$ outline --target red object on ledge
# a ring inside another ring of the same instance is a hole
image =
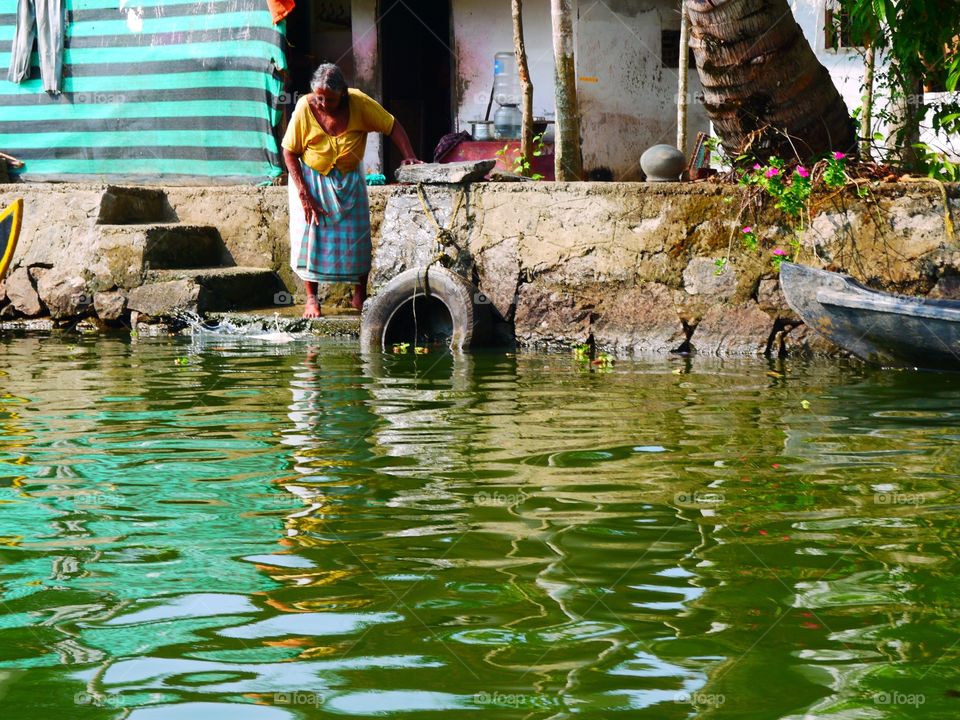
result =
[[[497,158],[495,169],[514,172],[513,161],[519,154],[519,140],[492,140],[490,141],[474,141],[462,142],[452,149],[442,158],[441,163],[448,163],[464,161]],[[531,167],[531,173],[542,175],[544,180],[554,180],[554,153],[553,144],[544,144],[542,155],[532,158]],[[506,153],[496,155],[506,146]]]

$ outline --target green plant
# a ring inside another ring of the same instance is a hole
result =
[[[506,164],[508,163],[512,171],[518,174],[529,177],[533,180],[542,180],[544,176],[538,173],[531,173],[531,165],[529,159],[520,153],[519,147],[515,151],[515,155],[512,159],[508,159],[511,153],[509,142],[496,152],[497,157],[503,158]],[[545,145],[543,141],[543,133],[539,133],[532,138],[533,147],[532,154],[535,158],[543,155],[545,151]]]
[[[400,343],[394,343],[392,346],[392,352],[395,354],[406,354],[410,346],[409,343],[402,342]]]
[[[846,172],[846,157],[844,153],[839,152],[835,152],[832,157],[827,159],[827,164],[824,170],[823,177],[824,182],[828,187],[835,188],[842,187],[848,182],[849,178]]]
[[[591,348],[589,344],[584,343],[573,346],[572,351],[574,358],[577,362],[590,362]]]
[[[960,182],[960,163],[951,162],[943,153],[938,152],[925,143],[918,143],[913,146],[918,149],[922,166],[927,176],[945,182]]]
[[[809,171],[802,165],[797,166],[792,173],[786,173],[784,160],[772,156],[766,166],[756,163],[751,171],[745,172],[740,181],[742,184],[759,186],[775,199],[775,206],[794,218],[801,218],[812,189]]]

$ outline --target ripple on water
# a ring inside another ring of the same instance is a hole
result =
[[[608,374],[586,372],[564,355],[361,358],[350,345],[288,343],[282,352],[217,342],[1,339],[5,394],[0,410],[0,690],[5,706],[65,717],[95,717],[119,708],[130,718],[297,718],[389,715],[636,718],[853,716],[954,717],[960,660],[955,560],[960,384],[944,377],[875,373],[842,362],[823,365],[771,364],[688,359],[675,376],[676,361],[621,362]],[[924,706],[878,707],[877,692],[924,692]]]

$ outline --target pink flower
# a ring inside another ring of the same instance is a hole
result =
[[[773,255],[782,257],[787,255],[787,252],[783,249],[779,248],[775,248],[772,252]]]
[[[765,173],[766,178],[772,178],[779,175],[779,169],[775,167],[769,167]]]
[[[808,178],[810,174],[808,170],[802,166],[798,166],[796,170],[796,174],[803,178]]]
[[[762,168],[762,166],[758,163],[756,163],[753,167],[754,170],[761,170]]]
[[[742,233],[747,234],[752,233],[752,227],[748,226],[746,226],[742,228]]]
[[[835,160],[841,160],[845,159],[846,155],[844,153],[840,152],[834,152],[833,156]]]

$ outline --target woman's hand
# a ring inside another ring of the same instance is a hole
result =
[[[311,194],[306,189],[300,193],[300,200],[303,207],[306,222],[310,225],[319,225],[321,217],[327,214]]]

